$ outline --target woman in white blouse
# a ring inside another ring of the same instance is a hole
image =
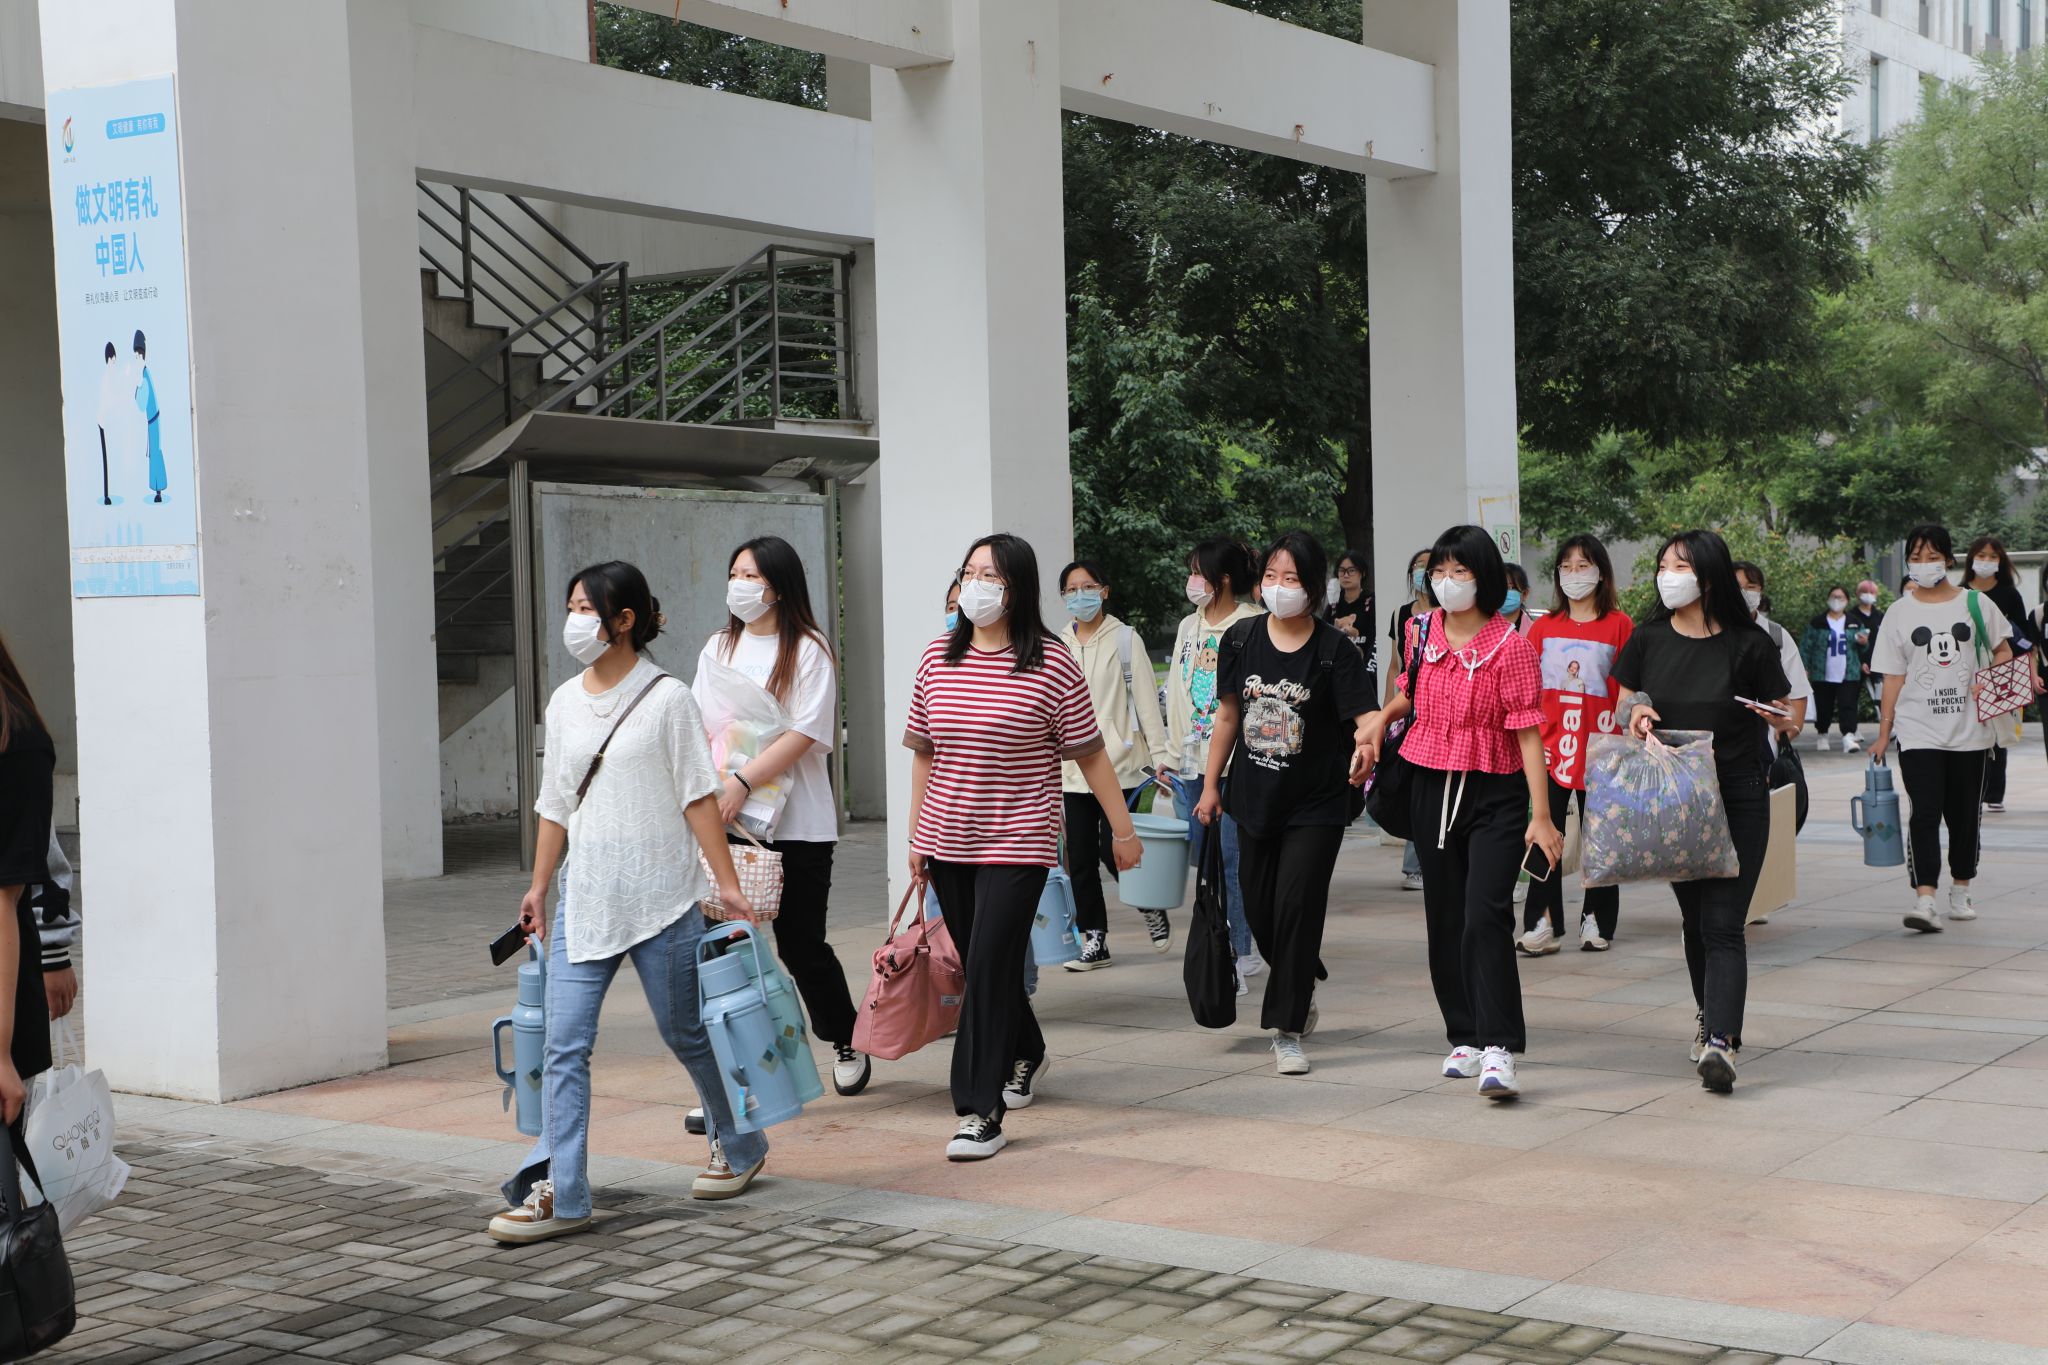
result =
[[[687,688],[642,653],[660,631],[660,611],[640,570],[617,560],[584,569],[570,582],[563,643],[586,669],[554,692],[546,712],[546,758],[536,810],[540,818],[533,881],[520,906],[520,925],[548,943],[542,1134],[521,1168],[503,1187],[511,1207],[491,1220],[489,1233],[502,1243],[534,1242],[580,1230],[591,1223],[586,1149],[590,1106],[590,1055],[605,994],[622,961],[630,957],[664,1039],[689,1071],[706,1110],[712,1158],[691,1191],[700,1199],[729,1198],[744,1191],[764,1165],[768,1145],[760,1133],[734,1133],[730,1105],[698,1013],[696,947],[707,928],[699,904],[712,890],[699,863],[700,848],[716,879],[718,900],[736,917],[752,919],[722,834],[717,781],[698,707]],[[547,886],[572,846],[551,933],[545,908]]]

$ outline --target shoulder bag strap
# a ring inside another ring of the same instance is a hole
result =
[[[1128,717],[1133,743],[1142,737],[1138,711],[1136,706],[1133,676],[1133,632],[1128,623],[1120,626],[1118,641],[1118,652],[1127,701]]]
[[[1420,668],[1424,660],[1428,628],[1428,615],[1411,615],[1410,622],[1415,634],[1407,669],[1409,684],[1407,693],[1411,706],[1411,721],[1417,716],[1416,704],[1419,694]]]
[[[1988,662],[1991,652],[1986,643],[1987,637],[1987,630],[1984,618],[1979,605],[1981,594],[1973,589],[1966,589],[1966,604],[1975,628],[1975,634],[1973,638],[1974,652],[1980,667]]]
[[[672,676],[661,672],[636,694],[615,723],[592,758],[588,768],[576,790],[579,806],[599,770],[610,744],[626,721],[660,682]]]

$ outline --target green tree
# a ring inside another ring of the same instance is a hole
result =
[[[2048,66],[1991,58],[1976,86],[1955,85],[1928,95],[1920,120],[1897,137],[1886,183],[1869,212],[1871,275],[1862,296],[1873,348],[1887,361],[1875,396],[1888,420],[1925,420],[1942,428],[1955,455],[2004,471],[2034,458],[2048,441],[2048,194]]]
[[[825,65],[823,55],[672,20],[637,8],[599,0],[594,11],[597,58],[604,65],[719,90],[818,109],[825,108]]]

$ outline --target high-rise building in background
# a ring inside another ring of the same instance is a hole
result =
[[[2044,40],[2043,13],[2048,11],[2048,0],[1840,0],[1844,43],[1856,85],[1838,113],[1838,126],[1857,140],[1866,141],[1889,134],[1917,117],[1926,91],[1948,82],[1972,80],[1979,59],[1992,53],[2027,50]]]

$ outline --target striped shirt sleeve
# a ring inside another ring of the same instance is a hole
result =
[[[927,754],[934,752],[934,745],[930,734],[929,685],[934,651],[928,646],[920,662],[915,676],[908,718],[903,744],[914,751]]]
[[[1045,653],[1045,668],[1054,688],[1052,699],[1054,743],[1062,760],[1077,760],[1101,751],[1105,746],[1080,667],[1069,650],[1048,646]]]

